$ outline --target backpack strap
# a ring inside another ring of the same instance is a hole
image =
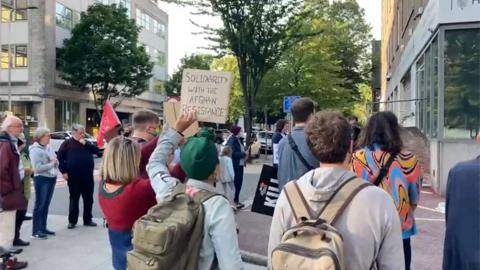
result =
[[[395,159],[396,155],[395,154],[391,154],[385,165],[381,168],[379,173],[374,183],[375,186],[379,186],[383,179],[387,174],[390,167]]]
[[[284,190],[288,201],[294,215],[295,219],[299,224],[306,220],[311,220],[312,218],[311,212],[309,207],[296,181],[290,181],[285,185]]]
[[[323,208],[320,212],[319,218],[327,222],[328,224],[333,225],[353,199],[361,190],[371,185],[371,184],[367,182],[356,177],[352,177],[344,182],[334,193],[327,202]]]
[[[305,167],[310,171],[314,169],[316,169],[310,165],[303,156],[300,152],[298,147],[294,140],[292,135],[290,134],[289,133],[288,138],[289,144],[291,148],[295,153]]]

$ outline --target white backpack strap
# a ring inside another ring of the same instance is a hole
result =
[[[290,181],[285,185],[284,190],[288,201],[292,210],[295,219],[299,224],[306,220],[311,220],[312,216],[308,205],[299,187],[295,181]]]
[[[334,193],[327,202],[323,208],[320,212],[319,218],[325,220],[328,224],[333,225],[353,199],[361,190],[372,184],[356,177],[353,177],[342,184]]]

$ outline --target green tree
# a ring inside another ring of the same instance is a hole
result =
[[[348,113],[350,114],[358,117],[360,123],[365,124],[367,121],[368,116],[369,112],[368,107],[371,104],[372,100],[372,90],[370,86],[366,84],[362,84],[358,87],[360,94],[360,96]]]
[[[227,71],[232,73],[234,78],[232,86],[232,91],[230,96],[229,109],[229,113],[228,118],[231,123],[236,123],[241,117],[245,111],[245,107],[244,103],[243,94],[240,84],[240,76],[238,68],[238,64],[236,58],[231,55],[227,55],[221,58],[213,60],[211,67],[212,70],[219,71]]]
[[[180,96],[182,78],[184,69],[193,69],[210,70],[210,66],[212,62],[215,58],[213,55],[205,54],[192,54],[182,58],[180,65],[177,70],[173,74],[165,84],[165,89],[167,96]]]
[[[284,53],[274,69],[269,72],[262,83],[262,90],[257,99],[258,108],[277,115],[282,105],[283,96],[297,95],[312,97],[318,104],[320,109],[330,108],[340,110],[344,112],[351,112],[355,102],[362,102],[363,97],[359,87],[365,80],[369,66],[367,60],[369,55],[367,49],[370,43],[369,26],[365,23],[363,11],[354,1],[336,2],[330,4],[328,0],[317,0],[313,1],[306,1],[306,8],[314,11],[311,16],[303,18],[302,33],[322,33],[308,38],[298,43],[292,48]]]
[[[167,0],[171,2],[190,5],[198,8],[198,14],[211,15],[220,17],[223,23],[222,27],[215,29],[207,26],[203,27],[205,33],[210,34],[208,39],[218,43],[217,50],[225,52],[231,52],[237,59],[240,77],[240,82],[246,107],[245,114],[245,128],[247,132],[248,142],[252,128],[252,120],[255,114],[256,106],[256,97],[259,92],[261,83],[264,77],[278,62],[283,52],[290,48],[304,37],[297,32],[300,26],[300,19],[305,16],[303,6],[303,0],[258,0],[254,1],[236,0]]]
[[[355,101],[360,98],[359,91],[359,87],[362,83],[366,83],[369,81],[371,69],[371,56],[370,49],[372,37],[371,34],[371,28],[365,19],[365,10],[359,6],[356,0],[346,0],[342,1],[334,1],[326,10],[325,20],[329,26],[325,30],[328,38],[324,39],[324,43],[334,55],[334,59],[338,61],[341,68],[339,73],[340,77],[344,78],[343,88],[350,91],[350,100]]]
[[[138,35],[140,30],[133,20],[128,19],[126,9],[113,5],[109,6],[97,4],[89,7],[86,13],[82,11],[80,23],[73,28],[71,38],[64,41],[64,48],[60,51],[59,64],[60,76],[66,81],[84,91],[91,91],[94,97],[97,112],[103,103],[113,97],[121,97],[120,102],[114,104],[118,106],[122,99],[137,96],[146,90],[153,66],[143,46],[138,46]]]

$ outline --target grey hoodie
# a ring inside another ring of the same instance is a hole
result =
[[[57,177],[58,170],[56,165],[51,160],[57,157],[53,151],[49,150],[48,146],[44,146],[36,142],[30,146],[29,150],[30,154],[30,157],[35,176],[41,176],[53,178]]]
[[[334,226],[343,236],[347,270],[369,270],[372,263],[376,262],[373,269],[388,270],[405,270],[404,261],[403,244],[399,218],[394,204],[390,196],[380,188],[373,186],[366,188],[359,192],[347,207]],[[335,168],[320,168],[307,173],[296,182],[310,207],[315,213],[319,213],[325,203],[339,186],[347,180],[356,176],[351,171]],[[271,253],[281,242],[282,237],[285,232],[296,224],[289,203],[283,191],[277,202],[271,226],[268,250],[270,267],[271,263]]]

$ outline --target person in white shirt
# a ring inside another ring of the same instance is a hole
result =
[[[223,149],[219,159],[219,175],[217,183],[217,188],[220,192],[222,194],[229,200],[232,205],[234,205],[235,188],[234,179],[235,175],[233,167],[233,163],[231,158],[232,154],[232,150],[229,146],[225,146]]]
[[[375,269],[388,270],[404,270],[405,267],[401,229],[397,211],[391,198],[385,191],[372,185],[363,189],[358,193],[333,225],[341,234],[343,238],[346,269],[365,270]],[[307,124],[306,131],[307,142],[312,152],[320,161],[320,167],[307,173],[296,182],[312,212],[318,215],[325,204],[340,186],[356,176],[349,168],[352,149],[349,122],[338,112],[320,112]],[[282,237],[285,232],[297,224],[284,192],[282,192],[277,202],[271,226],[268,250],[270,266],[272,252],[281,242]]]

